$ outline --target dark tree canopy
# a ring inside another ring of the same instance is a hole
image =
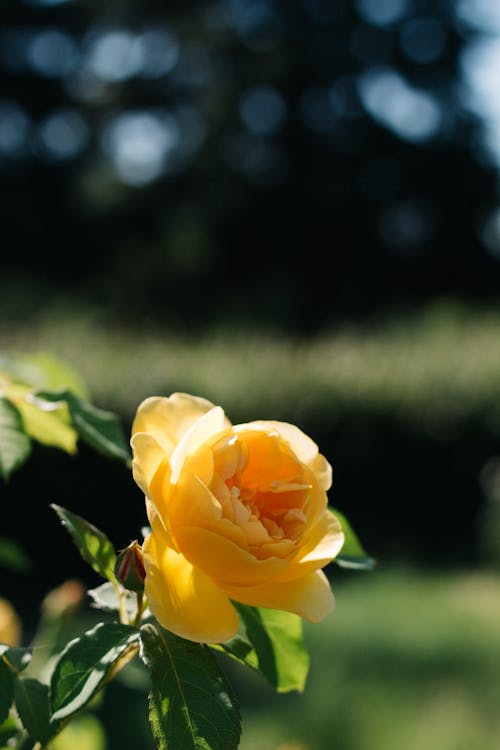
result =
[[[464,101],[460,56],[479,34],[457,3],[411,0],[227,0],[197,3],[72,0],[3,0],[0,9],[0,169],[3,185],[0,207],[5,261],[1,281],[3,316],[32,314],[50,298],[65,296],[104,307],[110,315],[133,321],[152,321],[182,330],[197,330],[210,324],[261,325],[300,334],[320,331],[346,317],[368,318],[392,308],[410,307],[443,295],[495,302],[500,284],[500,264],[484,245],[482,227],[496,203],[497,170],[481,146],[481,123]]]

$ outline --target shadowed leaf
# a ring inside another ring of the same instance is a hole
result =
[[[333,561],[341,567],[353,569],[366,570],[373,570],[376,563],[375,559],[369,556],[364,549],[359,539],[345,516],[341,512],[336,509],[330,509],[332,513],[336,516],[341,524],[345,539],[344,544],[339,554]]]
[[[113,545],[107,536],[92,524],[76,514],[55,504],[50,504],[68,531],[84,560],[99,574],[111,581],[116,581],[114,570],[116,555]]]
[[[237,750],[241,732],[239,711],[229,688],[214,656],[206,646],[182,639],[165,630],[158,625],[146,624],[141,628],[141,657],[151,672],[152,688],[150,694],[150,720],[154,736],[159,750]]]
[[[17,408],[11,401],[4,397],[0,397],[0,473],[5,480],[8,480],[12,473],[20,467],[25,462],[29,455],[31,450],[31,442],[29,437],[25,431],[21,414]]]
[[[60,722],[56,721],[50,714],[49,701],[49,687],[33,678],[23,678],[17,680],[15,684],[15,704],[22,722],[30,736],[44,745],[56,734],[60,726]]]

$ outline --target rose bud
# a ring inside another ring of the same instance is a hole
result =
[[[116,576],[119,582],[127,589],[138,593],[142,593],[144,589],[144,582],[146,574],[144,567],[141,548],[136,539],[118,554],[114,570]]]

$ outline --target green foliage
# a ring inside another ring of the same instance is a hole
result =
[[[51,716],[49,700],[49,687],[35,678],[21,678],[15,682],[15,703],[23,725],[31,737],[44,745],[59,731],[62,724]]]
[[[29,353],[16,353],[9,356],[0,356],[0,372],[8,376],[13,382],[36,388],[60,389],[64,387],[79,396],[84,398],[88,397],[88,390],[82,378],[72,366],[58,357],[46,352]]]
[[[94,606],[98,609],[105,612],[119,612],[124,605],[129,621],[132,620],[137,610],[137,598],[133,592],[125,590],[120,590],[115,583],[108,581],[99,586],[88,590],[87,594],[92,601]]]
[[[94,628],[69,642],[55,664],[50,683],[50,692],[51,712],[54,720],[67,718],[81,709],[90,701],[106,679],[115,664],[139,638],[138,630],[127,625],[119,623],[99,623]]]
[[[5,480],[9,478],[11,474],[23,464],[28,457],[31,451],[31,442],[29,436],[25,433],[22,418],[18,408],[9,400],[4,397],[0,397],[0,473]]]
[[[104,455],[129,463],[131,458],[129,449],[119,418],[112,413],[98,408],[85,399],[86,389],[78,375],[65,363],[47,355],[38,355],[30,357],[20,355],[15,357],[0,357],[0,473],[6,481],[25,462],[30,454],[33,440],[48,446],[56,447],[70,454],[75,454],[79,438]]]
[[[375,560],[366,553],[357,535],[354,531],[346,516],[336,509],[330,509],[340,522],[344,533],[345,539],[343,546],[335,561],[340,567],[353,569],[366,570],[372,570],[375,566]]]
[[[55,510],[63,525],[69,533],[84,560],[98,573],[112,582],[116,581],[114,570],[116,559],[116,554],[112,543],[104,533],[80,516],[53,503],[51,507]]]
[[[14,679],[12,671],[4,660],[0,658],[0,724],[4,722],[7,718],[14,698]]]
[[[25,648],[10,647],[5,644],[0,644],[0,724],[3,724],[7,718],[12,704],[14,700],[14,693],[16,685],[16,676],[27,667],[31,658],[31,649]]]
[[[153,624],[144,624],[141,629],[141,656],[151,673],[152,686],[150,694],[150,722],[159,750],[234,750],[238,746],[241,732],[239,711],[231,690],[219,668],[215,659],[207,647],[184,640]]]
[[[18,673],[24,671],[30,663],[32,656],[32,649],[30,648],[6,646],[5,644],[0,644],[0,655],[3,661],[9,666],[13,673]]]
[[[127,461],[131,458],[129,449],[119,419],[112,413],[96,407],[90,403],[76,396],[69,391],[64,389],[57,391],[37,391],[36,395],[37,403],[41,404],[62,403],[67,404],[73,425],[80,437],[94,449],[107,456]]]
[[[244,625],[246,638],[240,635],[221,646],[224,651],[240,661],[259,670],[278,692],[303,691],[309,668],[309,657],[303,639],[301,618],[289,612],[252,607],[234,602]]]

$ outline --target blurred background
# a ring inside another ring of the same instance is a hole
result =
[[[500,487],[500,5],[494,0],[218,0],[206,2],[133,0],[3,0],[0,7],[0,214],[3,261],[0,273],[0,349],[6,353],[48,351],[63,358],[84,376],[95,404],[118,413],[128,434],[137,404],[147,396],[187,390],[221,404],[233,422],[275,418],[294,422],[314,438],[335,469],[330,501],[346,514],[378,566],[372,574],[331,570],[338,608],[324,625],[306,627],[313,667],[305,696],[276,696],[228,664],[243,705],[243,750],[330,750],[333,739],[338,750],[492,750],[499,747]],[[1,589],[23,615],[27,641],[34,628],[45,591],[71,577],[97,586],[48,507],[51,501],[80,513],[105,531],[119,548],[138,536],[145,519],[142,497],[125,468],[82,448],[74,457],[37,445],[28,465],[2,487],[2,534],[22,543],[31,562],[1,573]],[[90,750],[150,746],[140,677],[112,688],[92,717],[100,722]]]

